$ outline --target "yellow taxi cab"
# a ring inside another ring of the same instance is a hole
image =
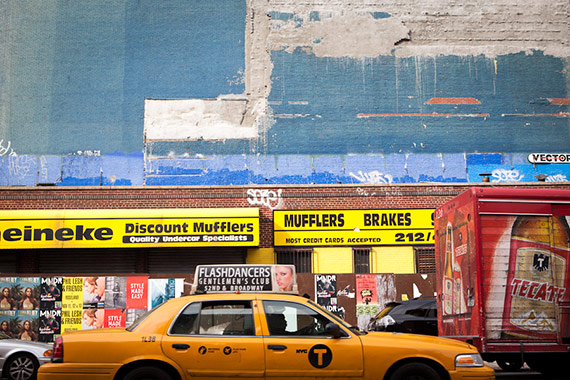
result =
[[[362,333],[306,297],[290,294],[237,292],[197,294],[169,300],[146,314],[129,327],[71,332],[59,336],[54,345],[52,362],[40,367],[38,380],[110,379],[117,380],[209,380],[221,378],[288,380],[292,378],[317,378],[363,380],[394,380],[415,379],[419,380],[494,379],[494,370],[485,365],[475,347],[459,341],[422,335],[374,332]]]

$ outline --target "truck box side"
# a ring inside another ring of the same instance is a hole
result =
[[[472,340],[483,353],[558,352],[570,352],[570,226],[570,190],[536,190],[472,188],[436,210],[435,216],[436,238],[436,286],[439,296],[441,316],[438,321],[440,335],[463,340]],[[459,282],[451,281],[455,288],[463,287],[461,296],[467,299],[467,309],[454,309],[452,313],[446,312],[446,299],[455,300],[456,295],[445,297],[446,265],[448,261],[453,263],[453,274],[469,272],[469,276],[463,275]],[[462,246],[455,236],[466,234],[469,242],[465,248],[457,248]],[[461,225],[466,225],[468,232],[463,231]]]
[[[481,250],[483,265],[483,289],[487,350],[520,351],[522,342],[529,351],[547,349],[551,351],[565,350],[564,343],[567,339],[564,326],[570,323],[560,307],[568,300],[570,252],[570,231],[566,209],[565,201],[558,198],[554,200],[548,198],[548,192],[544,192],[543,199],[488,200],[480,198]]]

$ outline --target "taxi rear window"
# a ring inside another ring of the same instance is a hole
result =
[[[170,330],[170,334],[177,335],[230,335],[251,336],[255,334],[251,301],[237,300],[227,300],[225,301],[210,301],[194,302],[188,305],[179,315]]]

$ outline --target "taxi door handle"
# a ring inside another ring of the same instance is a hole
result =
[[[282,351],[287,349],[287,346],[283,345],[268,345],[268,349],[278,351]]]
[[[190,348],[190,346],[186,344],[172,344],[172,347],[175,349],[186,349]]]

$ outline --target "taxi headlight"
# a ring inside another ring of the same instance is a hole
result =
[[[484,366],[484,363],[482,357],[478,354],[460,354],[462,355],[458,355],[455,359],[455,363],[456,367],[480,367]]]
[[[385,328],[396,323],[394,319],[389,315],[382,317],[379,322],[380,326],[384,327]]]

